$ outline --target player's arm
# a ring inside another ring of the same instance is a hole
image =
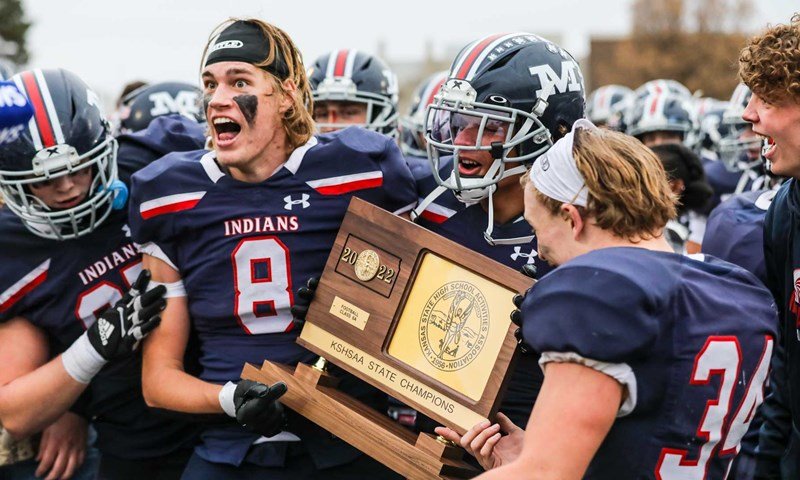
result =
[[[92,379],[108,361],[129,355],[135,350],[141,338],[158,325],[158,313],[163,307],[163,286],[144,293],[149,280],[149,273],[144,271],[134,283],[131,289],[119,302],[102,314],[100,318],[63,353],[42,366],[49,353],[47,339],[40,330],[21,317],[14,318],[0,326],[0,364],[4,365],[0,381],[0,421],[11,435],[16,438],[26,437],[41,430],[56,420],[74,403]],[[31,371],[31,363],[23,364],[18,362],[37,362],[35,370]],[[6,365],[17,365],[11,368]]]
[[[623,399],[623,386],[613,378],[588,367],[574,363],[551,363],[546,366],[544,382],[527,426],[522,452],[517,459],[506,465],[489,471],[478,478],[485,479],[528,478],[540,480],[557,479],[562,480],[581,479],[593,457],[613,424]]]
[[[0,423],[16,439],[27,437],[43,429],[54,421],[71,406],[86,387],[69,376],[63,367],[59,357],[47,362],[49,355],[48,342],[43,332],[22,317],[17,317],[0,325],[0,364],[4,366],[0,371]]]
[[[149,406],[169,410],[188,413],[224,413],[218,398],[221,386],[203,381],[185,372],[184,365],[184,357],[191,328],[187,297],[183,294],[171,292],[176,287],[168,287],[166,308],[162,313],[161,327],[148,338],[143,347],[143,360],[142,381],[144,398]],[[144,268],[151,270],[154,281],[173,286],[181,284],[182,280],[179,272],[162,260],[147,254],[143,255]]]

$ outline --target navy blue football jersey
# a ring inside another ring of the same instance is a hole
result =
[[[420,157],[412,155],[406,155],[405,158],[407,164],[414,178],[418,180],[431,174],[431,161],[426,157]]]
[[[311,277],[320,277],[351,198],[356,196],[394,213],[408,211],[417,203],[412,176],[397,146],[388,137],[358,128],[350,128],[316,137],[294,151],[286,163],[262,183],[242,183],[225,174],[216,162],[214,152],[202,151],[167,156],[134,174],[130,215],[134,240],[147,252],[173,265],[180,274],[187,293],[192,323],[200,342],[201,379],[219,384],[239,380],[244,363],[260,364],[265,360],[291,365],[312,360],[315,356],[295,343],[298,335],[290,311],[296,289]],[[224,431],[205,431],[199,454],[210,461],[239,464],[254,436],[240,429]]]
[[[766,213],[775,195],[778,190],[759,190],[733,196],[713,210],[708,220],[706,232],[702,244],[702,252],[712,255],[740,266],[756,275],[762,282],[766,283],[766,271],[763,248],[763,230]]]
[[[555,361],[575,362],[596,368],[620,381],[625,392],[618,416],[587,470],[585,479],[619,480],[647,478],[674,479],[723,479],[762,397],[776,334],[777,320],[775,304],[769,292],[755,276],[740,267],[706,255],[689,256],[629,247],[598,249],[563,264],[534,285],[522,304],[523,330],[526,341],[542,354],[542,362]]]
[[[749,191],[753,182],[752,178],[744,178],[748,172],[729,170],[722,161],[706,161],[704,165],[706,175],[709,185],[713,188],[714,194],[708,205],[707,209],[712,209],[724,201],[739,188],[739,191]],[[746,182],[740,187],[739,182]]]
[[[416,223],[434,232],[511,268],[519,271],[523,265],[534,265],[537,269],[537,279],[553,268],[537,256],[535,237],[530,243],[518,245],[490,245],[484,237],[489,215],[480,204],[466,205],[456,198],[452,191],[446,190],[417,217]],[[538,358],[534,353],[521,354],[515,367],[500,409],[516,424],[522,428],[526,425],[543,380],[542,372],[537,363]],[[494,226],[493,234],[494,238],[513,238],[529,236],[533,233],[530,226],[521,216],[509,223]],[[417,180],[417,191],[421,201],[438,186],[433,176],[430,172],[426,177]],[[442,170],[442,175],[449,175],[452,163],[447,163]]]
[[[40,328],[48,335],[55,354],[63,352],[96,320],[98,312],[118,301],[141,271],[141,255],[130,236],[126,211],[116,211],[94,231],[77,239],[62,241],[44,239],[30,233],[15,214],[4,207],[0,212],[0,322],[16,317],[23,317]],[[141,394],[141,356],[137,355],[107,364],[92,381],[88,389],[88,409],[98,434],[98,447],[102,452],[123,458],[146,458],[163,455],[191,444],[196,436],[196,427],[166,418],[147,408]],[[182,136],[182,142],[173,142],[169,132],[180,127],[184,120],[165,120],[133,136],[119,138],[118,164],[121,171],[130,171],[186,144],[188,137]],[[201,130],[195,130],[194,142],[201,144],[204,140]],[[146,152],[140,145],[148,145]]]

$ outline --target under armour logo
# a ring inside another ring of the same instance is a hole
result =
[[[303,209],[307,208],[311,205],[307,200],[311,197],[306,193],[302,194],[300,199],[296,200],[292,199],[292,195],[288,195],[284,197],[285,205],[284,209],[288,210],[292,210],[294,205],[301,205]]]
[[[125,234],[126,237],[131,237],[131,231],[130,227],[126,224],[124,225],[123,225],[121,229]]]
[[[514,246],[514,252],[510,256],[513,261],[517,261],[520,257],[527,258],[526,264],[533,264],[538,253],[535,249],[531,249],[529,253],[522,252],[522,247],[518,246]]]
[[[60,151],[58,146],[54,146],[56,147],[48,148],[46,150],[47,155],[48,153],[48,157],[51,157],[55,155],[60,155],[61,152]]]
[[[450,85],[453,88],[457,89],[461,89],[463,81],[453,80]]]

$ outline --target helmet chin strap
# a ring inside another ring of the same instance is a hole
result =
[[[485,240],[491,245],[513,245],[530,243],[535,238],[534,234],[527,236],[508,238],[494,238],[492,235],[494,227],[494,213],[493,196],[494,191],[493,189],[488,198],[488,220],[487,227],[484,233]],[[509,177],[518,174],[524,174],[528,171],[524,165],[519,165],[519,166],[506,170],[503,175],[503,178]]]

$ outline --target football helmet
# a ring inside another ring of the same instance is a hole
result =
[[[647,133],[661,131],[679,132],[683,140],[687,139],[688,134],[695,128],[694,116],[690,97],[683,96],[668,92],[654,93],[636,99],[630,113],[630,121],[628,125],[627,134],[638,138]]]
[[[626,103],[633,95],[633,90],[621,85],[606,85],[594,90],[588,97],[586,105],[586,117],[591,121],[597,125],[605,125],[612,121],[614,116],[619,113],[619,107],[628,104]]]
[[[492,239],[493,217],[492,195],[501,179],[524,173],[532,162],[551,147],[555,141],[569,131],[576,120],[583,117],[585,104],[585,91],[582,73],[578,64],[570,54],[552,42],[531,33],[494,34],[473,42],[462,49],[453,62],[447,80],[427,108],[426,119],[427,152],[436,182],[443,188],[452,190],[461,202],[472,203],[488,198],[489,225],[484,235],[489,243],[521,243]],[[485,175],[467,176],[460,173],[460,156],[466,152],[489,152],[494,160]],[[467,145],[458,142],[459,133],[466,130],[475,131],[474,140]],[[442,179],[442,168],[451,156],[453,164],[452,174]],[[504,140],[484,143],[483,135]],[[517,165],[507,169],[509,162]]]
[[[634,96],[637,100],[650,95],[654,94],[669,93],[679,97],[692,98],[692,93],[688,88],[678,81],[670,79],[656,79],[647,82],[636,88],[634,92]]]
[[[11,79],[28,98],[35,114],[16,139],[0,148],[0,187],[7,205],[22,221],[31,232],[43,238],[62,240],[75,238],[91,232],[105,220],[113,209],[123,208],[128,191],[117,179],[117,144],[111,133],[111,128],[103,114],[97,95],[76,75],[63,69],[41,70],[37,69],[19,73]],[[75,174],[84,169],[92,169],[92,183],[83,201],[74,207],[58,210],[49,207],[30,191],[31,184],[51,181],[59,177]]]
[[[318,58],[309,71],[308,76],[314,102],[352,102],[365,104],[367,113],[366,124],[355,124],[393,137],[397,136],[398,113],[397,109],[398,93],[398,84],[396,75],[378,57],[353,49],[332,51]],[[318,128],[343,129],[353,124],[339,123],[317,123]]]
[[[728,108],[723,113],[721,123],[722,137],[719,142],[718,152],[720,160],[724,162],[725,166],[732,171],[739,171],[761,165],[762,161],[760,157],[762,142],[761,138],[754,134],[750,123],[741,118],[752,95],[751,90],[741,82],[735,89],[728,104]]]
[[[146,129],[152,120],[159,116],[173,114],[180,114],[199,123],[205,123],[205,114],[201,105],[202,91],[197,87],[186,83],[176,82],[164,82],[144,86],[129,93],[120,101],[120,117],[119,133],[130,133]]]
[[[441,71],[428,77],[420,83],[416,89],[407,115],[400,118],[400,127],[401,148],[404,154],[420,157],[427,157],[426,143],[424,139],[425,131],[425,114],[427,105],[433,102],[434,97],[448,77],[448,71]]]
[[[717,152],[719,143],[722,137],[723,132],[721,123],[723,114],[727,108],[728,102],[710,98],[703,98],[695,102],[695,118],[698,120],[695,126],[696,130],[694,136],[696,143],[693,149],[704,158],[717,159]]]

